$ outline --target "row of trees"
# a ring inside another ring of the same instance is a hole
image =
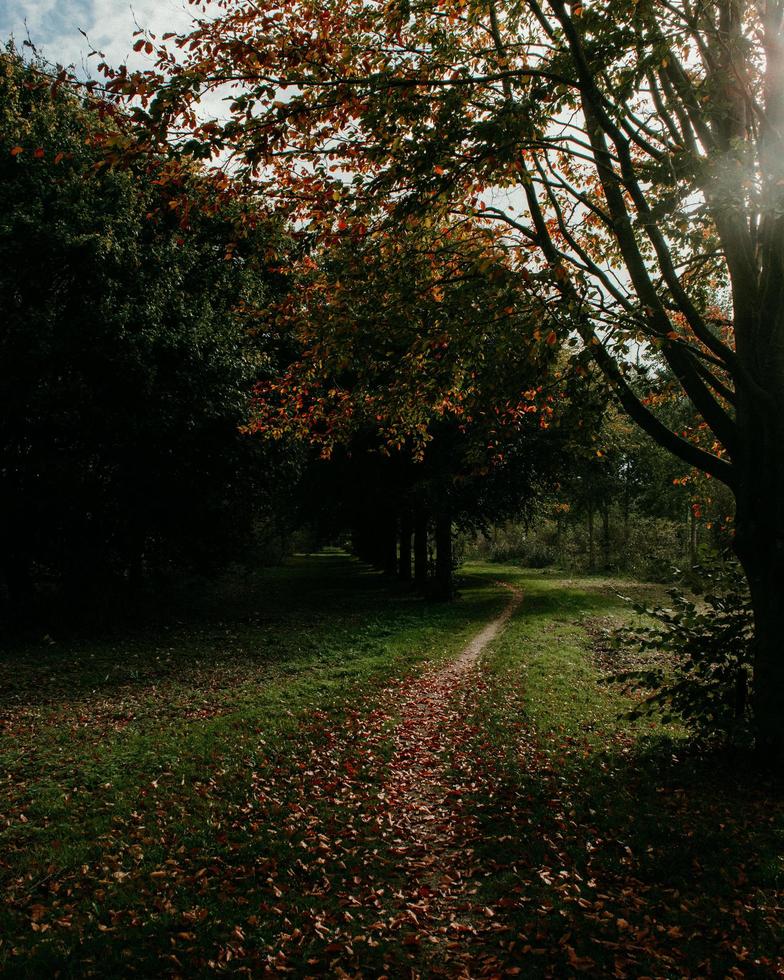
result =
[[[264,560],[271,533],[283,538],[296,523],[309,525],[321,542],[349,533],[358,555],[443,599],[453,594],[452,533],[521,514],[556,470],[569,430],[553,396],[565,393],[552,338],[531,329],[532,310],[522,301],[505,244],[480,227],[418,229],[379,241],[363,234],[336,236],[329,248],[289,230],[198,164],[181,165],[164,151],[112,168],[105,163],[122,137],[125,118],[115,107],[36,63],[25,63],[11,46],[0,58],[0,101],[3,135],[0,240],[2,290],[0,468],[2,574],[10,610],[24,614],[36,592],[64,592],[70,606],[89,606],[111,581],[133,585],[167,568],[209,570],[244,556]]]
[[[357,554],[391,574],[396,571],[442,599],[452,596],[453,531],[474,531],[529,511],[537,495],[558,477],[566,478],[574,453],[595,453],[593,441],[606,400],[604,386],[591,382],[581,356],[562,353],[537,301],[531,302],[518,275],[519,256],[505,239],[481,221],[447,222],[435,211],[424,220],[410,219],[388,234],[369,235],[365,227],[336,228],[334,234],[312,241],[293,274],[298,286],[268,311],[268,328],[284,329],[297,339],[300,352],[281,375],[257,386],[251,430],[269,437],[300,437],[321,457],[332,484],[320,497],[330,501],[329,531],[350,528]],[[428,562],[428,529],[436,557]],[[319,505],[312,501],[306,511],[319,514]]]
[[[106,166],[127,120],[115,107],[36,63],[25,63],[10,46],[0,60],[3,135],[0,243],[4,321],[0,336],[2,405],[0,486],[2,571],[11,610],[24,612],[36,591],[64,591],[70,605],[86,605],[112,581],[134,585],[165,569],[214,569],[227,560],[262,558],[271,531],[284,536],[297,523],[309,525],[322,542],[348,533],[359,556],[442,599],[453,595],[453,533],[522,514],[558,469],[571,434],[575,394],[561,376],[556,345],[521,295],[508,245],[480,224],[453,226],[442,222],[377,239],[358,231],[325,244],[289,230],[197,163],[181,164],[164,151],[135,158],[125,167]]]
[[[269,339],[250,335],[238,306],[264,307],[284,286],[278,270],[283,241],[277,223],[262,218],[246,224],[241,247],[225,260],[226,245],[246,215],[242,204],[226,200],[198,167],[179,172],[177,187],[167,180],[165,155],[123,171],[103,167],[104,154],[117,133],[117,122],[106,103],[78,92],[9,49],[0,55],[0,542],[0,564],[12,610],[23,611],[35,589],[65,589],[71,603],[108,578],[136,582],[147,571],[172,565],[206,568],[249,547],[255,531],[272,520],[275,483],[297,471],[298,459],[240,435],[237,427],[246,421],[253,382],[273,372],[281,353]]]
[[[148,73],[109,72],[111,90],[135,99],[140,146],[145,149],[186,130],[180,151],[202,157],[228,152],[254,189],[262,179],[286,212],[327,238],[337,229],[363,227],[382,235],[395,223],[432,214],[497,223],[521,255],[520,276],[544,304],[559,341],[574,330],[628,414],[667,451],[729,487],[736,501],[735,548],[750,583],[755,620],[755,704],[761,744],[784,756],[784,658],[781,654],[784,566],[784,319],[781,293],[784,246],[784,85],[784,3],[742,0],[607,2],[451,0],[407,4],[336,0],[321,4],[220,0],[214,19],[203,19],[170,50],[150,38],[157,65]],[[664,362],[700,417],[704,438],[696,442],[669,425],[629,384],[629,356],[641,348]],[[193,107],[208,90],[228,90],[233,97],[226,118],[205,120]]]
[[[319,6],[223,0],[173,45],[143,36],[136,45],[156,58],[151,71],[133,73],[103,65],[107,94],[127,102],[101,141],[103,167],[123,164],[106,179],[147,176],[146,194],[161,195],[181,231],[192,222],[191,181],[208,192],[195,209],[207,224],[239,207],[224,247],[233,274],[246,274],[260,207],[276,213],[296,243],[290,275],[297,285],[267,318],[265,301],[253,296],[239,304],[261,322],[254,334],[265,346],[279,335],[293,341],[293,350],[257,389],[252,428],[277,437],[303,436],[322,455],[368,449],[417,468],[448,445],[447,517],[454,520],[458,489],[505,467],[505,446],[519,445],[527,475],[536,474],[537,436],[554,424],[564,396],[547,392],[552,379],[603,377],[626,414],[667,452],[730,490],[736,502],[735,547],[750,584],[755,620],[755,703],[760,745],[784,755],[784,659],[780,654],[784,537],[781,399],[784,388],[784,322],[781,315],[784,167],[781,143],[784,2],[725,0],[591,4],[530,0],[517,4],[447,0],[406,5],[337,0]],[[674,405],[688,402],[697,418],[687,426],[666,411],[636,368],[659,363],[675,390]],[[24,130],[5,161],[19,167],[47,161],[46,149]],[[231,96],[219,119],[210,119],[198,104],[209,91]],[[419,486],[419,478],[400,487],[398,504]],[[480,489],[471,510],[489,514]],[[218,154],[221,168],[202,165]]]

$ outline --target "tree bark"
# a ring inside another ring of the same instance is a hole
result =
[[[428,522],[427,515],[423,510],[419,510],[416,515],[414,529],[414,578],[417,586],[422,587],[426,584],[428,575]]]
[[[454,593],[452,563],[452,527],[450,515],[441,513],[437,516],[435,524],[436,552],[435,596],[439,599],[448,600],[452,598]]]
[[[759,419],[756,432],[746,431],[743,456],[738,465],[739,477],[736,488],[736,532],[734,547],[748,579],[754,616],[753,663],[753,705],[758,747],[761,755],[778,766],[784,763],[784,499],[784,460],[780,462],[784,433],[775,431],[783,427],[779,421]],[[779,451],[773,452],[772,440],[778,441]]]
[[[405,582],[410,582],[412,577],[412,569],[411,565],[412,553],[412,532],[413,530],[410,512],[405,511],[401,517],[400,522],[400,534],[399,551],[398,574],[400,579]]]
[[[397,520],[395,514],[387,514],[382,519],[382,528],[381,526],[382,538],[381,544],[382,550],[382,563],[383,573],[388,576],[392,577],[396,576],[398,568],[397,557]]]

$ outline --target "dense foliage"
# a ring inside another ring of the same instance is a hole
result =
[[[135,100],[139,145],[146,149],[175,137],[182,152],[200,157],[229,152],[251,188],[275,172],[265,188],[285,211],[326,239],[342,226],[380,233],[435,206],[444,214],[498,225],[516,250],[518,275],[559,321],[557,335],[575,331],[630,417],[669,452],[729,487],[736,501],[735,551],[748,577],[755,614],[756,715],[761,747],[784,759],[784,658],[780,657],[784,571],[784,411],[784,325],[781,296],[784,184],[784,2],[736,0],[579,3],[531,0],[510,4],[451,0],[401,5],[348,0],[320,4],[219,0],[188,34],[173,39],[139,38],[156,63],[148,72],[107,71],[113,92]],[[641,349],[660,355],[699,416],[704,438],[694,442],[637,395],[627,376]],[[224,117],[209,120],[194,110],[205,94],[229,89],[233,98]]]
[[[346,228],[322,243],[311,241],[292,272],[296,286],[258,322],[289,333],[300,351],[281,374],[257,386],[250,430],[268,438],[297,438],[320,457],[310,472],[307,517],[322,532],[349,531],[361,554],[391,573],[395,567],[395,538],[400,537],[402,577],[410,577],[405,552],[416,523],[440,536],[443,576],[451,577],[451,529],[475,529],[529,511],[533,500],[562,473],[575,445],[587,443],[600,417],[601,406],[561,356],[556,333],[540,306],[526,301],[507,241],[480,223],[445,221],[435,214],[378,239]],[[445,582],[441,591],[451,595],[451,583]]]
[[[661,656],[645,669],[621,673],[613,679],[624,682],[635,681],[651,691],[630,714],[633,719],[647,714],[660,715],[667,721],[677,719],[695,733],[708,738],[735,739],[749,735],[752,703],[749,687],[751,675],[751,647],[753,635],[753,616],[748,589],[743,573],[736,563],[729,562],[699,569],[702,585],[692,597],[676,586],[667,591],[672,603],[668,606],[635,605],[636,611],[647,618],[641,622],[618,629],[615,636],[619,645]]]
[[[212,205],[210,188],[195,169],[180,175],[178,188],[154,183],[165,161],[150,161],[145,172],[108,170],[99,163],[117,128],[105,104],[75,92],[33,65],[25,65],[11,48],[0,57],[0,452],[0,542],[7,585],[18,605],[34,583],[63,583],[76,597],[88,582],[113,574],[132,578],[169,562],[206,565],[237,554],[252,538],[253,523],[264,517],[264,501],[260,499],[274,455],[239,435],[254,381],[270,371],[272,352],[251,336],[235,309],[241,301],[262,306],[277,277],[269,271],[273,232],[268,222],[247,230],[231,259],[224,255],[241,212]]]

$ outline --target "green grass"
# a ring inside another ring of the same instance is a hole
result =
[[[166,873],[166,861],[191,866],[233,846],[222,839],[227,818],[245,804],[250,773],[261,767],[296,766],[300,727],[317,712],[342,715],[388,679],[415,670],[420,663],[452,655],[504,602],[499,588],[486,579],[473,581],[456,604],[431,604],[395,588],[342,554],[293,559],[282,568],[265,570],[248,583],[236,583],[227,602],[191,612],[191,623],[169,624],[127,636],[52,644],[50,638],[0,658],[1,722],[0,870],[7,899],[0,908],[0,964],[7,973],[39,977],[55,963],[66,972],[107,971],[109,962],[122,963],[121,943],[110,923],[122,907],[143,907],[150,874]],[[155,962],[170,943],[172,911],[165,904],[129,935],[136,972]],[[210,922],[220,911],[221,933],[226,919],[225,896],[211,895]],[[181,910],[194,902],[186,893],[176,903]],[[78,933],[84,946],[78,956],[72,946]]]
[[[570,972],[576,962],[589,972],[611,976],[620,957],[631,975],[776,976],[783,967],[784,801],[781,782],[756,772],[744,756],[699,754],[680,730],[648,719],[632,722],[621,717],[631,704],[624,692],[602,683],[604,672],[594,653],[586,624],[614,624],[631,615],[614,593],[615,583],[592,578],[573,580],[509,567],[498,570],[526,592],[523,609],[483,658],[488,685],[471,721],[482,733],[486,777],[473,804],[482,815],[483,861],[497,870],[483,884],[482,900],[491,903],[504,893],[524,895],[512,919],[529,952],[520,955],[527,975],[550,975],[553,970],[553,950],[573,950],[576,961],[563,953],[556,971]],[[550,952],[546,958],[530,954],[537,946]],[[494,787],[488,803],[487,781]]]
[[[206,976],[217,972],[324,976],[339,963],[366,976],[450,975],[448,966],[405,925],[389,927],[415,883],[400,868],[380,793],[387,775],[395,690],[425,665],[453,655],[507,600],[498,578],[519,586],[526,596],[518,613],[486,652],[463,737],[449,747],[447,762],[461,791],[458,817],[477,827],[478,874],[465,915],[491,916],[498,931],[476,931],[473,952],[525,976],[776,976],[783,968],[784,810],[781,784],[750,770],[744,758],[699,755],[676,728],[621,718],[631,702],[624,691],[602,682],[607,663],[592,648],[595,631],[631,615],[615,591],[651,594],[655,587],[476,563],[464,569],[457,603],[426,603],[341,554],[322,554],[231,582],[152,627],[120,630],[101,639],[47,638],[0,656],[0,888],[0,973],[9,976]]]

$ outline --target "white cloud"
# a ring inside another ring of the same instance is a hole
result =
[[[79,73],[95,75],[95,60],[87,60],[91,45],[105,54],[110,64],[128,63],[142,68],[151,61],[132,51],[133,34],[138,25],[160,35],[166,32],[186,29],[192,18],[192,7],[183,0],[58,0],[0,0],[0,39],[13,34],[18,46],[29,35],[48,61],[74,65]],[[89,45],[81,33],[80,28],[89,36]]]

